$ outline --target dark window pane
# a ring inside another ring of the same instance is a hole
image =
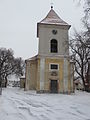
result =
[[[51,69],[58,69],[58,65],[52,64],[51,65]]]
[[[57,53],[58,51],[58,45],[57,40],[53,39],[51,41],[51,52],[53,53]]]

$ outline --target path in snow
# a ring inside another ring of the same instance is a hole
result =
[[[37,94],[33,91],[23,91],[22,89],[16,88],[7,88],[3,90],[3,93],[1,97],[0,95],[0,120],[90,120],[90,94],[85,92],[77,92],[73,95],[69,95],[55,94]]]

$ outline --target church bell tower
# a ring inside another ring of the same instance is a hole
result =
[[[68,93],[72,91],[73,91],[73,70],[72,72],[73,66],[70,61],[69,52],[69,46],[68,31],[71,26],[60,18],[53,9],[53,7],[51,7],[51,9],[47,15],[41,22],[37,23],[37,36],[39,39],[39,53],[38,53],[40,60],[40,74],[39,78],[40,88],[38,88],[42,91],[51,92],[57,92]]]
[[[37,35],[39,42],[38,54],[34,60],[36,65],[36,69],[35,67],[36,73],[36,81],[35,83],[36,87],[35,88],[37,92],[41,92],[60,93],[69,93],[74,92],[73,81],[73,64],[70,59],[69,52],[69,44],[68,31],[71,26],[60,18],[57,14],[53,9],[53,7],[52,6],[49,12],[45,18],[41,21],[37,23]],[[31,82],[34,79],[30,79]]]

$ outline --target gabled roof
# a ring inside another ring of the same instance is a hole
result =
[[[38,55],[36,55],[32,57],[25,60],[26,61],[38,60],[37,59]]]
[[[51,9],[45,18],[40,22],[38,23],[45,24],[49,24],[62,25],[70,26],[70,25],[61,19],[53,9],[52,7]]]

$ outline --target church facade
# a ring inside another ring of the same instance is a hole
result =
[[[38,55],[26,60],[26,76],[25,89],[28,90],[35,90],[39,93],[61,93],[65,93],[69,94],[73,92],[74,92],[74,87],[73,83],[74,75],[74,67],[73,63],[70,59],[69,52],[69,46],[68,31],[71,26],[60,18],[53,9],[53,7],[51,7],[51,9],[47,15],[41,22],[37,23],[37,35],[39,42],[39,48]]]

